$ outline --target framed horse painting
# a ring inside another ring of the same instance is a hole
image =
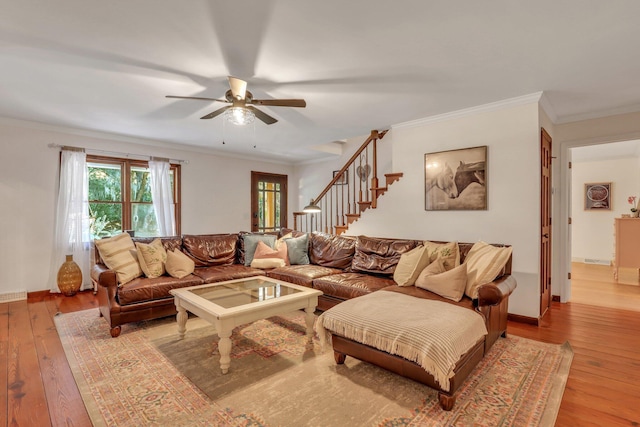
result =
[[[487,210],[486,170],[487,160],[487,146],[480,146],[468,148],[430,153],[425,154],[425,210]]]

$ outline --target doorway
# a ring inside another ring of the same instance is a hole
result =
[[[614,222],[624,214],[630,214],[629,196],[640,196],[640,141],[634,140],[573,147],[569,148],[571,165],[569,172],[571,233],[570,231],[569,260],[571,268],[570,295],[569,301],[594,306],[636,310],[640,307],[640,284],[636,269],[620,269],[619,281],[614,279],[612,262],[614,258],[615,246]],[[605,209],[595,209],[589,204],[587,190],[594,184],[610,184],[610,206]]]
[[[287,183],[288,179],[287,175],[275,174],[251,171],[251,209],[252,223],[251,228],[253,232],[276,232],[283,227],[287,227],[287,193]]]

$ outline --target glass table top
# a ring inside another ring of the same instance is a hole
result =
[[[286,295],[290,295],[302,292],[301,290],[264,279],[251,278],[240,281],[194,289],[189,291],[194,294],[224,308],[231,308],[281,297]]]

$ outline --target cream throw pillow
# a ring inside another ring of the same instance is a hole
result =
[[[161,277],[165,271],[164,265],[167,258],[167,254],[162,244],[161,240],[158,238],[147,244],[136,242],[135,244],[137,251],[137,255],[140,266],[146,277],[151,278]]]
[[[253,258],[251,265],[252,268],[265,269],[282,267],[286,265],[284,260],[280,258],[263,258],[259,259]]]
[[[167,251],[167,256],[165,266],[167,273],[171,276],[175,278],[181,279],[193,273],[195,268],[195,262],[180,250],[176,249],[172,251]]]
[[[492,282],[503,269],[512,253],[512,247],[497,247],[482,241],[479,241],[473,245],[465,259],[465,264],[467,264],[467,275],[468,277],[465,292],[470,298],[475,299],[478,297],[478,289],[481,285]]]
[[[432,263],[438,258],[443,259],[446,270],[450,270],[459,265],[460,265],[460,254],[459,247],[457,242],[441,243],[437,243],[429,241],[425,241],[424,244],[429,254],[429,262]]]
[[[467,278],[467,267],[465,263],[447,271],[443,263],[443,259],[437,259],[425,269],[416,281],[415,286],[419,287],[435,293],[443,297],[457,302],[461,300],[466,288]]]
[[[108,268],[115,271],[120,284],[125,284],[142,275],[142,271],[138,262],[137,256],[135,255],[136,249],[132,240],[128,233],[122,233],[113,237],[100,239],[95,241],[101,257],[105,264]]]
[[[402,254],[394,272],[393,279],[400,286],[413,286],[419,275],[429,263],[429,255],[426,246],[421,245],[408,252]]]

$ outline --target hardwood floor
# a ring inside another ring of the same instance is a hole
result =
[[[640,312],[598,307],[575,303],[554,303],[539,327],[521,323],[509,322],[507,333],[546,342],[559,343],[569,341],[574,351],[574,357],[556,426],[640,426],[640,337]],[[67,426],[91,426],[90,421],[73,378],[53,322],[56,313],[96,308],[97,302],[91,292],[83,292],[73,297],[53,295],[30,296],[29,300],[0,304],[0,403],[6,410],[0,410],[0,426],[24,427]]]
[[[620,269],[618,281],[613,280],[613,268],[609,266],[588,264],[573,262],[572,267],[572,283],[571,302],[580,303],[602,307],[617,308],[635,311],[640,311],[640,285],[637,269]]]

